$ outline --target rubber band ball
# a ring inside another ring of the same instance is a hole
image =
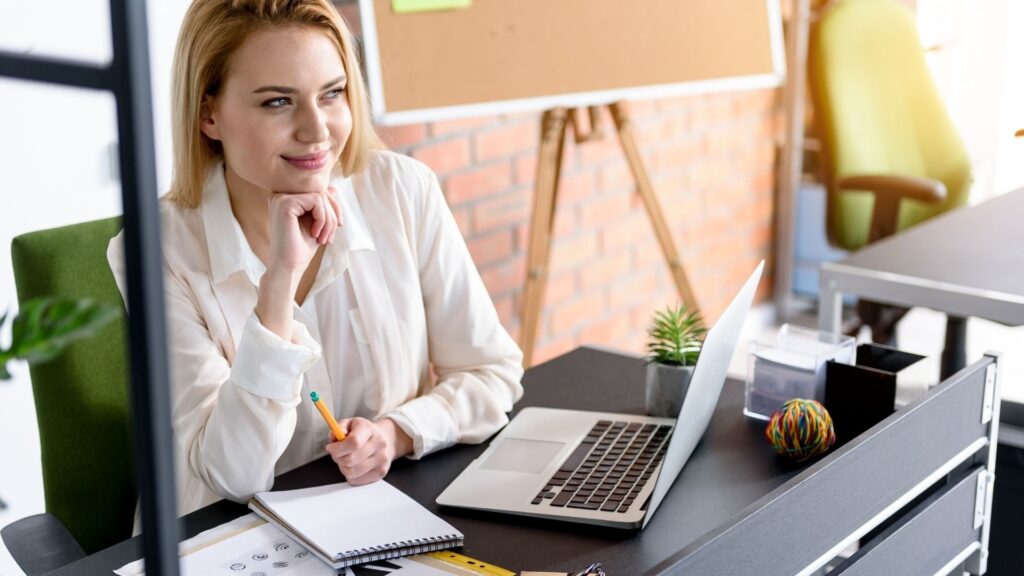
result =
[[[818,401],[798,398],[786,401],[780,409],[774,412],[765,430],[765,435],[769,442],[777,453],[798,462],[802,462],[826,452],[835,444],[835,435],[832,420],[826,408]]]

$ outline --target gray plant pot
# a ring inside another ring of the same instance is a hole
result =
[[[674,418],[678,416],[689,387],[694,368],[692,365],[683,367],[650,362],[646,366],[646,411],[649,416]]]

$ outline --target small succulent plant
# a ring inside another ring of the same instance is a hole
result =
[[[663,310],[655,311],[648,332],[647,352],[649,362],[678,366],[691,366],[695,364],[701,348],[703,335],[706,333],[706,329],[698,311],[689,309],[685,304],[678,304],[674,307],[670,306]]]

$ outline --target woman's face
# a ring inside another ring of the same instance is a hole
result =
[[[222,143],[230,188],[254,188],[276,192],[308,192],[326,190],[333,169],[351,133],[352,117],[346,94],[347,79],[344,66],[334,43],[323,33],[311,28],[288,26],[253,33],[230,58],[225,80],[218,95],[207,100],[201,123],[203,134]]]

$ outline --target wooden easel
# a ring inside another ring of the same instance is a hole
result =
[[[521,344],[524,354],[524,367],[531,366],[542,297],[547,279],[552,230],[567,123],[572,124],[576,143],[581,143],[602,138],[600,109],[588,106],[590,132],[585,132],[582,126],[583,108],[556,108],[544,112],[541,122],[541,141],[539,151],[534,204],[532,212],[521,333]],[[699,309],[653,188],[638,150],[626,106],[622,103],[613,103],[608,105],[619,139],[673,278],[681,300],[693,309]]]

